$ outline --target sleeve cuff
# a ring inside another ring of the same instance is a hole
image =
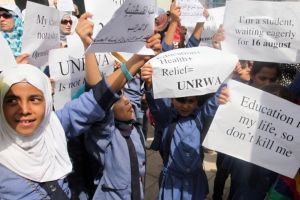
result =
[[[166,44],[164,40],[162,42],[162,51],[164,52],[169,51],[173,49],[173,45],[170,45]]]
[[[93,93],[95,99],[99,105],[103,110],[109,110],[114,103],[119,99],[119,95],[118,95],[112,91],[110,87],[108,86],[105,78],[103,76],[103,79],[96,84],[96,85],[92,87]]]
[[[195,47],[199,46],[200,42],[200,38],[199,40],[197,39],[192,35],[191,36],[189,39],[189,42],[191,46],[189,47]]]

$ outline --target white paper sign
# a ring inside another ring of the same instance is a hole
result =
[[[300,165],[300,137],[299,133],[300,127],[300,107],[294,104],[275,96],[234,80],[229,80],[228,85],[230,96],[230,101],[226,104],[219,107],[203,144],[206,147],[258,165],[276,172],[283,175],[293,178],[298,170]]]
[[[60,22],[60,15],[57,9],[46,6],[28,1],[27,0],[26,13],[24,23],[24,32],[22,42],[22,52],[30,54],[29,60],[30,64],[40,67],[46,65],[48,61],[49,50],[59,48],[60,34],[59,30]]]
[[[83,53],[82,57],[76,58],[72,56],[77,55],[80,53],[73,54],[73,52],[77,50],[66,48],[60,49],[54,49],[49,52],[49,66],[50,74],[51,78],[55,80],[55,84],[54,105],[55,109],[59,109],[63,107],[66,102],[78,97],[82,93],[85,80],[85,61]],[[114,60],[110,54],[100,53],[102,54],[96,54],[96,57],[100,70],[105,76],[113,72],[113,68]]]
[[[230,75],[238,62],[238,58],[234,55],[215,49],[208,47],[196,47],[190,48],[177,49],[159,54],[159,55],[153,58],[149,61],[153,68],[153,74],[152,78],[153,82],[153,86],[154,98],[168,98],[189,96],[202,95],[216,91],[224,80]]]
[[[285,63],[300,63],[300,57],[296,57],[299,52],[300,40],[300,2],[290,2],[286,1],[282,2],[254,1],[242,1],[244,2],[234,0],[226,2],[226,6],[224,20],[225,38],[226,38],[222,45],[222,49],[227,50],[238,55],[239,58],[245,60],[250,60],[274,62]]]
[[[204,24],[204,29],[201,35],[201,39],[200,44],[202,46],[211,46],[212,48],[212,38],[213,36],[217,31],[220,25],[223,24],[224,15],[225,7],[217,7],[219,8],[214,8],[208,9],[209,15],[208,19],[207,20]]]
[[[205,22],[204,25],[203,32],[202,32],[199,45],[202,46],[207,46],[212,47],[212,38],[213,36],[217,31],[220,25],[224,23],[223,22],[225,7],[216,7],[218,8],[214,8],[208,9],[209,16]],[[187,29],[187,33],[185,38],[186,42],[186,44],[193,32],[195,27],[188,27]]]
[[[0,32],[0,47],[1,51],[0,56],[0,72],[6,69],[11,67],[12,66],[16,66],[17,64],[14,57],[12,52],[9,46],[8,45],[6,40],[4,39],[2,34]]]
[[[206,20],[204,16],[203,15],[204,8],[200,0],[176,0],[177,6],[178,4],[181,8],[181,15],[180,17],[181,21],[182,26],[193,27],[195,26],[197,22],[203,22]]]
[[[107,52],[116,51],[134,53],[138,52],[145,46],[145,42],[146,38],[152,35],[154,28],[155,2],[154,0],[126,0],[122,5],[115,13],[113,17],[100,31],[97,35],[93,42],[87,50],[87,52]]]
[[[93,38],[95,38],[97,34],[107,23],[112,17],[115,11],[123,4],[125,0],[100,0],[102,1],[96,0],[85,0],[85,10],[93,14],[92,19],[92,20],[94,24]]]
[[[73,12],[74,10],[73,0],[58,0],[57,5],[57,9],[61,11],[69,11]]]

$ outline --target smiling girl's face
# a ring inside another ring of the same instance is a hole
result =
[[[26,82],[18,82],[20,83],[13,84],[5,95],[3,103],[3,107],[4,115],[8,124],[19,134],[23,136],[31,136],[40,125],[44,118],[46,105],[44,97],[43,92],[38,89],[30,84]]]

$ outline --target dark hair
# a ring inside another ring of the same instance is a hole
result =
[[[255,61],[253,64],[253,66],[251,70],[251,76],[254,76],[261,71],[262,68],[267,67],[265,68],[275,69],[277,72],[277,76],[276,76],[277,78],[281,77],[281,73],[282,73],[280,68],[280,64],[278,63],[267,62]]]
[[[262,90],[270,93],[274,95],[278,96],[291,102],[296,103],[297,98],[296,98],[295,94],[290,91],[286,87],[279,84],[273,83],[271,84],[269,84],[262,87]]]
[[[265,67],[265,68],[274,69],[276,70],[276,79],[280,79],[282,74],[282,72],[280,68],[280,64],[279,63],[265,62],[259,61],[255,61],[253,64],[253,65],[250,72],[251,78],[249,82],[250,86],[251,85],[253,84],[253,80],[252,76],[253,77],[258,73]]]
[[[10,11],[4,8],[0,7],[0,11],[4,11],[8,12]]]
[[[195,97],[198,103],[198,106],[202,106],[210,97],[214,95],[214,93],[209,93],[211,94],[207,94],[198,96],[188,96],[191,97]],[[188,97],[181,97],[177,98],[174,98],[177,102],[184,103],[186,102]]]
[[[188,97],[182,97],[174,98],[174,100],[178,101],[180,103],[186,103],[189,97],[195,97],[198,103],[199,99],[199,96],[190,96]]]

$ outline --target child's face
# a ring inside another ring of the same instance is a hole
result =
[[[25,82],[21,82],[13,85],[11,87],[5,95],[3,105],[3,109],[6,120],[11,127],[14,130],[21,135],[26,136],[31,136],[34,132],[40,125],[43,120],[45,112],[45,105],[46,107],[44,96],[42,92],[38,89],[30,84]]]
[[[260,71],[253,76],[252,77],[253,83],[252,85],[257,88],[262,88],[262,87],[271,83],[275,83],[277,80],[277,70],[273,68],[263,67]]]
[[[186,97],[185,101],[183,102],[177,100],[176,98],[172,99],[172,104],[173,102],[174,107],[179,114],[180,116],[184,117],[188,116],[193,113],[193,112],[198,106],[198,102],[196,97]]]
[[[128,121],[133,120],[135,115],[134,114],[134,110],[131,103],[129,99],[123,95],[118,101],[114,104],[113,109],[115,119],[119,120],[120,121]]]

